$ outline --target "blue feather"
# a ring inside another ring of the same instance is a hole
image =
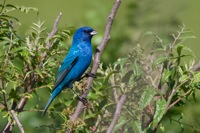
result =
[[[82,27],[77,30],[74,35],[73,40],[71,47],[62,64],[59,70],[54,87],[54,88],[46,106],[43,112],[43,116],[45,114],[47,110],[51,103],[57,95],[59,95],[64,88],[72,88],[73,82],[80,78],[82,74],[86,71],[90,64],[92,57],[92,51],[91,40],[93,35],[97,34],[98,33],[91,28],[89,27]]]

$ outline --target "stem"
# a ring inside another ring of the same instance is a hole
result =
[[[124,103],[126,99],[126,95],[122,95],[119,101],[118,101],[114,116],[110,125],[108,128],[106,133],[112,133],[114,126],[115,126],[120,115],[121,110]]]
[[[10,111],[13,118],[16,122],[19,128],[21,133],[25,133],[23,127],[18,118],[16,115],[14,110],[12,110]]]
[[[181,100],[184,96],[188,95],[192,90],[193,89],[189,89],[182,97],[178,98],[178,99],[168,106],[167,110],[168,110]]]
[[[3,9],[4,9],[6,0],[4,0],[2,6],[0,13],[0,15],[2,15]]]
[[[185,81],[183,82],[175,87],[176,88],[173,88],[171,93],[168,98],[166,106],[165,113],[168,111],[168,107],[169,107],[172,99],[177,90],[184,84],[188,81]],[[171,108],[171,107],[170,106],[170,108]]]

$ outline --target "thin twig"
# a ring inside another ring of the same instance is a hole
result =
[[[48,36],[46,45],[46,49],[48,50],[52,47],[52,43],[50,41],[51,38],[56,34],[57,30],[58,23],[62,15],[62,13],[60,12],[56,19],[55,19],[53,27],[51,32]],[[42,54],[41,59],[42,59],[40,64],[39,65],[41,68],[43,63],[43,58],[44,60],[47,55],[47,52],[46,51]]]
[[[182,26],[184,27],[182,27],[180,32],[179,30],[177,35],[176,37],[173,33],[172,35],[174,39],[174,41],[170,44],[169,49],[167,52],[167,56],[170,55],[170,54],[172,51],[176,43],[179,39],[183,33],[185,29],[185,25]]]
[[[118,103],[117,104],[117,105],[114,116],[113,117],[112,121],[109,127],[108,128],[106,133],[112,133],[113,129],[115,126],[120,115],[121,110],[124,103],[126,99],[126,95],[122,95]]]
[[[51,32],[48,36],[46,47],[48,49],[52,47],[52,42],[51,44],[49,40],[56,34],[57,30],[58,23],[62,15],[61,11],[54,22],[54,24]]]
[[[11,133],[12,131],[12,127],[13,123],[12,125],[13,121],[9,120],[11,121],[8,121],[7,123],[1,132],[2,133]]]
[[[11,112],[13,118],[17,124],[19,128],[21,133],[24,133],[24,131],[23,127],[18,118],[16,115],[14,110],[9,111]]]
[[[97,48],[94,59],[93,67],[91,71],[91,73],[95,74],[95,76],[98,68],[99,68],[101,56],[102,56],[102,53],[110,38],[110,33],[112,25],[113,22],[116,14],[121,2],[121,0],[116,0],[113,6],[110,14],[108,18],[104,34],[103,38],[100,44]],[[70,118],[71,121],[75,121],[83,110],[84,108],[84,104],[83,106],[82,102],[78,102],[78,104],[74,113]],[[93,78],[91,77],[90,76],[87,80],[87,84],[84,94],[81,96],[86,98],[88,94],[93,81]]]
[[[192,90],[193,89],[189,89],[182,97],[178,98],[178,99],[168,106],[167,110],[168,110],[181,100],[182,98],[189,94]]]
[[[118,97],[117,90],[115,86],[116,86],[115,83],[114,79],[114,75],[112,75],[111,82],[110,80],[111,85],[113,88],[112,87],[113,93],[113,94],[116,104],[118,101]]]
[[[187,82],[188,81],[185,81],[183,82],[172,89],[172,91],[168,98],[166,105],[165,114],[168,110],[168,106],[169,107],[172,99],[174,95],[181,86]]]

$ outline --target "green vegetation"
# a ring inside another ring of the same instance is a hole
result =
[[[88,105],[79,118],[74,122],[70,121],[70,117],[74,112],[77,106],[77,101],[76,96],[69,90],[64,90],[52,104],[46,116],[41,117],[41,113],[46,103],[54,84],[56,74],[60,64],[67,52],[70,38],[77,26],[74,25],[59,27],[58,31],[52,36],[48,34],[51,29],[48,22],[39,19],[40,10],[34,7],[21,6],[9,3],[5,0],[1,2],[0,11],[0,130],[4,129],[7,122],[13,122],[14,127],[12,132],[20,132],[11,110],[14,110],[25,131],[30,133],[41,132],[66,132],[66,129],[77,132],[105,132],[112,121],[116,106],[121,96],[125,95],[127,96],[114,131],[126,133],[131,132],[139,133],[146,132],[186,132],[200,132],[200,127],[198,118],[199,90],[200,74],[193,70],[196,59],[194,53],[187,45],[191,40],[195,38],[191,30],[186,28],[174,14],[174,12],[178,12],[182,5],[174,4],[178,8],[169,14],[167,8],[162,8],[166,3],[158,0],[150,1],[121,1],[126,4],[121,6],[111,32],[111,39],[103,54],[103,60],[97,72],[97,76],[92,85],[92,89],[88,95]],[[98,44],[101,40],[106,19],[112,6],[112,2],[107,2],[107,6],[98,1],[88,1],[92,4],[85,7],[89,8],[92,5],[97,7],[100,6],[104,9],[97,8],[98,12],[92,10],[88,10],[88,14],[84,17],[83,22],[94,27],[101,28],[99,37],[94,38],[94,44]],[[37,21],[31,23],[25,31],[20,30],[19,26],[23,27],[24,23],[23,24],[16,14],[20,12],[31,14],[37,15]],[[87,83],[86,78],[77,83],[73,87],[81,93],[83,92]],[[56,16],[54,19],[51,23],[51,28]]]

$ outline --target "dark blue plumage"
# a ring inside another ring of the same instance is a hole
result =
[[[89,27],[81,27],[76,31],[74,35],[72,44],[70,49],[61,66],[58,73],[54,87],[53,91],[43,112],[43,114],[45,114],[48,108],[55,97],[65,88],[70,88],[72,89],[74,81],[78,80],[88,67],[91,61],[92,57],[92,52],[91,39],[93,35],[97,34],[97,32],[91,28]]]

